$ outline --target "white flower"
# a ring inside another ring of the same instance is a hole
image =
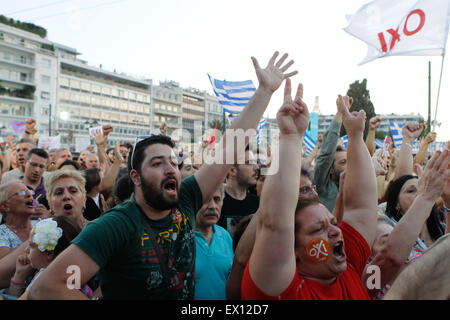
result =
[[[40,251],[44,252],[45,251],[50,251],[54,250],[57,244],[59,239],[62,235],[62,229],[57,226],[57,222],[52,219],[53,218],[50,218],[39,221],[35,226],[34,229],[34,234],[32,239],[33,243],[37,244]]]

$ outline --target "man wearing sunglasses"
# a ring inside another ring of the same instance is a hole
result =
[[[87,226],[66,250],[42,273],[28,293],[28,298],[41,299],[80,299],[87,298],[78,290],[67,289],[67,282],[70,276],[67,271],[70,266],[78,266],[80,282],[82,286],[99,272],[102,280],[100,285],[104,299],[193,299],[195,282],[195,216],[203,204],[209,202],[238,157],[244,156],[246,150],[235,150],[233,141],[228,142],[225,136],[216,148],[215,159],[225,159],[224,155],[233,155],[235,160],[228,164],[218,160],[211,163],[204,163],[198,172],[182,181],[173,149],[174,145],[171,139],[162,135],[156,135],[136,143],[128,162],[129,174],[134,186],[134,193],[130,200],[115,208]],[[233,123],[231,130],[241,129],[245,131],[256,128],[269,103],[271,97],[281,84],[283,80],[292,76],[298,72],[285,73],[292,64],[292,60],[285,64],[287,53],[277,60],[277,51],[270,60],[266,68],[262,69],[256,59],[252,57],[253,64],[259,81],[259,86],[250,102]]]

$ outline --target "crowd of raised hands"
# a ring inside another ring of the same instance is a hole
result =
[[[273,94],[284,83],[283,101],[276,115],[279,133],[273,144],[266,149],[264,164],[269,170],[258,193],[260,207],[236,243],[233,264],[227,282],[227,298],[233,299],[447,299],[450,295],[450,237],[450,144],[443,150],[429,152],[429,145],[438,138],[432,131],[421,139],[419,151],[413,155],[413,145],[425,128],[418,122],[407,122],[402,129],[403,143],[399,149],[392,143],[377,150],[375,146],[375,133],[382,120],[378,115],[370,119],[368,134],[364,137],[366,113],[352,111],[352,97],[339,95],[336,100],[337,112],[327,133],[320,135],[315,150],[306,158],[302,145],[304,135],[309,125],[309,109],[303,98],[304,84],[292,85],[296,71],[287,71],[295,63],[285,54],[281,56],[276,51],[264,69],[251,57],[260,86],[254,96],[230,129],[256,128]],[[34,281],[51,263],[89,223],[130,198],[134,187],[128,175],[132,144],[108,147],[108,136],[113,130],[112,125],[104,125],[102,131],[92,136],[98,152],[93,152],[93,146],[81,151],[76,159],[63,157],[63,150],[47,150],[43,155],[36,150],[36,121],[31,119],[26,122],[26,131],[19,142],[9,135],[1,145],[2,182],[0,186],[0,207],[4,229],[0,229],[0,286],[5,296],[28,299],[29,276]],[[196,176],[205,204],[225,178],[231,166],[205,164],[189,151],[183,155],[183,146],[176,146],[176,153],[182,159],[176,169]],[[91,280],[81,290],[88,298],[101,297],[101,291],[96,278]],[[348,148],[339,147],[338,133],[342,124],[348,135]],[[217,155],[236,152],[230,143],[222,143],[213,151]],[[40,246],[39,237],[49,238],[59,233],[55,243],[46,248]],[[299,193],[306,180],[311,186],[307,197]],[[45,176],[45,190],[39,198],[34,196],[38,191]],[[203,139],[200,150],[207,150],[208,139]],[[71,201],[61,200],[65,192],[71,193]],[[159,134],[167,135],[167,126],[162,124]]]

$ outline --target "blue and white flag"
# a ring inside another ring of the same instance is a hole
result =
[[[264,128],[266,124],[266,120],[263,118],[262,118],[259,123],[259,124],[257,128],[257,132],[256,136],[257,140],[257,145],[260,145],[262,142],[262,129]]]
[[[414,141],[412,148],[412,152],[413,154],[417,154],[420,148],[420,143],[417,139],[416,141]]]
[[[347,149],[348,141],[348,136],[346,135],[340,138],[345,149]]]
[[[376,148],[382,149],[383,147],[384,141],[381,139],[375,139],[375,142]]]
[[[251,80],[243,81],[232,81],[218,80],[213,78],[208,74],[214,92],[218,98],[219,102],[222,106],[225,112],[233,114],[239,114],[243,110],[255,93],[256,89]]]
[[[310,156],[308,155],[313,151],[316,146],[317,142],[312,139],[308,134],[309,133],[305,132],[303,140],[303,144],[306,148],[306,156]]]
[[[403,124],[398,123],[394,122],[390,122],[390,128],[393,140],[394,140],[394,145],[396,149],[400,149],[403,141],[402,130]]]

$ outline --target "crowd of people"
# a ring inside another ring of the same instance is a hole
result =
[[[161,126],[160,132],[131,143],[109,147],[108,138],[114,127],[106,125],[93,138],[95,144],[76,153],[64,148],[49,150],[37,147],[36,121],[30,118],[26,123],[26,132],[20,137],[8,136],[0,146],[0,299],[137,299],[239,300],[270,299],[308,300],[327,299],[339,300],[362,299],[449,299],[450,293],[450,141],[445,149],[429,153],[428,147],[437,137],[432,132],[422,139],[419,151],[413,155],[412,146],[426,128],[418,122],[408,122],[402,128],[403,142],[398,151],[393,144],[385,148],[375,148],[375,132],[381,121],[380,117],[370,118],[368,134],[364,137],[366,118],[364,111],[351,112],[352,97],[337,95],[336,114],[326,133],[319,138],[315,149],[306,157],[302,142],[309,123],[309,110],[303,99],[303,85],[299,84],[293,99],[291,79],[298,72],[289,70],[293,62],[275,52],[264,69],[252,58],[259,85],[253,97],[228,130],[247,130],[256,128],[274,93],[284,82],[284,97],[277,115],[279,133],[272,146],[264,148],[247,143],[241,151],[226,135],[212,148],[206,138],[194,153],[167,136],[167,126]],[[349,138],[346,148],[340,143],[339,134],[343,125]],[[232,161],[205,161],[211,154],[215,159]]]

